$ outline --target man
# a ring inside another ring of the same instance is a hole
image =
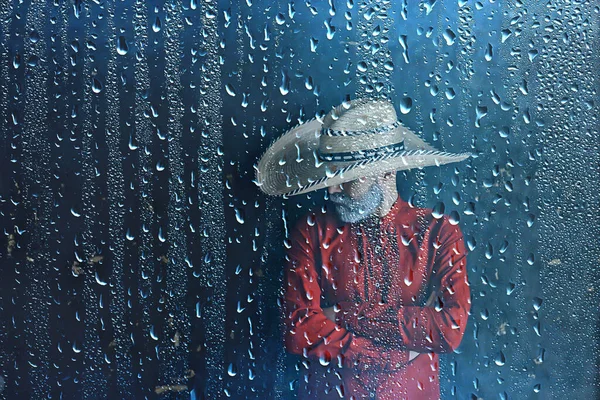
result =
[[[460,229],[447,218],[433,213],[428,209],[412,207],[397,195],[395,170],[462,161],[469,154],[454,154],[437,151],[399,123],[393,105],[382,100],[356,100],[337,107],[321,121],[314,120],[294,128],[271,146],[258,164],[257,181],[265,193],[291,195],[327,188],[329,201],[323,209],[301,218],[291,233],[285,273],[284,318],[286,323],[285,344],[287,350],[306,359],[298,390],[300,399],[361,398],[392,399],[439,399],[439,353],[451,352],[460,344],[466,325],[470,308],[470,295],[466,267],[466,251]]]

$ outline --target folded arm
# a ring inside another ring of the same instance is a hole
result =
[[[466,251],[462,234],[458,226],[452,226],[446,220],[437,239],[441,245],[437,251],[431,276],[433,292],[424,306],[402,306],[395,310],[376,305],[364,305],[345,313],[343,317],[345,324],[355,333],[392,346],[401,346],[406,349],[422,352],[432,351],[438,353],[451,352],[459,346],[466,327],[470,305],[470,291],[467,279],[466,264]]]
[[[321,291],[318,274],[315,268],[315,256],[319,246],[316,227],[311,227],[302,219],[291,233],[285,276],[284,300],[285,340],[286,349],[290,352],[317,361],[323,365],[331,363],[346,367],[359,369],[378,368],[384,369],[401,367],[409,361],[409,351],[387,351],[368,338],[356,335],[328,318],[320,305]]]

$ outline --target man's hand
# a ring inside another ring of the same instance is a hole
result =
[[[323,312],[326,317],[333,322],[336,323],[336,313],[334,309],[334,307],[323,308]],[[420,353],[411,350],[410,352],[409,350],[409,361],[411,361],[419,355]],[[433,300],[435,297],[433,293],[428,302],[427,306],[429,303],[433,303]]]

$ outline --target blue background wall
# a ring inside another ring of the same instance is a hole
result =
[[[446,213],[457,213],[470,249],[468,261],[473,304],[466,334],[458,352],[441,357],[442,398],[558,399],[598,397],[599,327],[598,312],[599,210],[598,82],[599,6],[589,1],[552,1],[530,5],[520,1],[257,2],[59,1],[9,2],[0,11],[0,113],[2,120],[0,203],[2,280],[0,294],[0,398],[293,398],[299,360],[282,352],[277,299],[280,291],[286,231],[309,208],[323,203],[322,192],[286,199],[264,197],[253,182],[257,159],[271,142],[295,124],[326,113],[347,98],[381,95],[392,100],[403,123],[440,149],[475,153],[466,163],[398,174],[401,197],[429,207],[443,202]]]

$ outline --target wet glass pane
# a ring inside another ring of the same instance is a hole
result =
[[[598,94],[600,7],[591,1],[337,1],[59,1],[6,1],[0,9],[0,225],[2,229],[0,305],[0,399],[531,399],[598,399],[599,372],[598,265],[600,258]]]

